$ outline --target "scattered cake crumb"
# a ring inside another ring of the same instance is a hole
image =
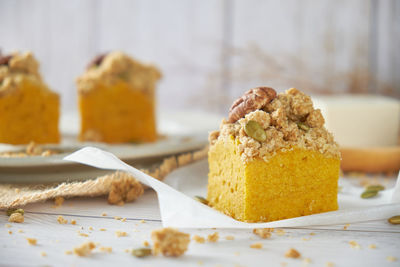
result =
[[[108,196],[108,203],[110,204],[123,205],[127,202],[132,202],[142,195],[144,191],[143,187],[140,182],[131,175],[127,173],[121,172],[117,172],[113,174],[115,180],[112,182],[111,189]]]
[[[59,224],[67,224],[68,222],[68,220],[64,218],[64,217],[60,215],[60,216],[57,217],[57,220]]]
[[[142,219],[141,221],[140,219],[140,223],[146,223],[146,221]]]
[[[89,237],[89,235],[85,233],[82,233],[78,231],[78,235],[81,236],[85,237]]]
[[[114,216],[114,219],[117,220],[121,220],[123,218],[119,216]]]
[[[63,197],[59,196],[54,199],[54,203],[56,207],[60,207],[64,202],[65,199]]]
[[[20,230],[19,228],[18,233],[24,233],[24,232],[21,228]]]
[[[262,249],[263,248],[263,244],[258,242],[259,243],[254,243],[250,245],[250,248],[258,249]]]
[[[292,248],[290,249],[285,253],[285,257],[290,258],[300,258],[301,256],[301,254],[295,249]]]
[[[388,262],[394,262],[398,260],[396,257],[392,256],[387,256],[386,259]]]
[[[360,249],[361,247],[356,241],[352,240],[353,241],[349,241],[349,243],[351,247],[356,249]]]
[[[123,218],[122,217],[121,222],[126,222],[127,218]]]
[[[124,252],[129,253],[131,251],[129,249],[125,249]]]
[[[73,251],[73,253],[81,257],[84,257],[90,255],[93,249],[96,247],[94,243],[90,241],[88,241],[79,246],[74,248]]]
[[[194,235],[192,239],[197,243],[205,243],[205,238],[197,235]]]
[[[347,224],[345,225],[344,225],[343,229],[346,230],[347,230],[350,225],[351,224]]]
[[[99,247],[99,249],[101,252],[112,253],[112,247]]]
[[[106,231],[106,229],[104,228],[100,228],[99,231]]]
[[[275,231],[277,235],[281,236],[285,235],[286,231],[285,233],[285,230],[281,229],[278,229]]]
[[[115,233],[117,237],[124,237],[128,236],[127,232],[121,231],[116,231]]]
[[[236,238],[233,236],[229,235],[224,238],[227,240],[233,240]]]
[[[371,249],[376,249],[376,245],[375,244],[371,244],[367,247]]]
[[[93,227],[90,226],[88,229],[92,231],[94,230]]]
[[[164,228],[152,231],[151,236],[154,245],[153,248],[153,253],[157,256],[160,252],[165,256],[169,256],[176,257],[180,256],[185,253],[187,249],[190,242],[190,235],[168,227],[169,228]]]
[[[10,222],[19,223],[23,223],[24,221],[24,216],[20,213],[16,212],[11,214],[8,220]]]
[[[64,252],[66,255],[71,255],[73,252],[70,250],[68,250]]]
[[[11,235],[13,232],[10,230],[7,232]]]
[[[143,246],[148,247],[150,245],[148,241],[145,240],[143,243]]]
[[[5,224],[6,229],[7,228],[11,228],[13,226],[10,224]]]
[[[208,242],[212,242],[213,243],[218,241],[219,237],[219,236],[218,232],[214,232],[213,234],[208,235],[207,240]]]
[[[311,238],[307,238],[303,237],[302,239],[303,241],[307,241],[311,240]]]
[[[256,229],[253,229],[253,233],[264,239],[270,238],[271,236],[271,231],[272,233],[274,229],[272,228],[260,228]]]
[[[104,212],[100,215],[103,216],[107,216],[107,213]]]
[[[316,233],[312,232],[308,235],[314,236],[312,235],[316,235]]]
[[[44,257],[48,256],[47,255],[47,253],[45,252],[41,252],[41,256]]]
[[[310,258],[304,258],[303,260],[303,264],[306,265],[308,265],[312,262]]]
[[[26,240],[27,240],[29,245],[36,245],[37,243],[37,239],[33,238],[26,238]]]
[[[334,263],[332,262],[328,262],[324,265],[327,267],[334,267]]]
[[[76,220],[72,219],[70,223],[73,225],[76,225]]]

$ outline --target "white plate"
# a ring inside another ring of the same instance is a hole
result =
[[[104,143],[78,142],[77,138],[79,127],[79,123],[77,114],[70,114],[64,115],[61,119],[60,127],[62,134],[62,140],[61,144],[55,145],[45,145],[43,148],[61,151],[61,153],[46,157],[36,156],[13,158],[0,158],[0,182],[15,183],[38,183],[57,182],[69,180],[82,180],[95,177],[107,173],[93,168],[77,164],[62,160],[66,155],[85,146],[94,146],[113,153],[121,159],[134,166],[142,168],[151,166],[159,162],[166,156],[195,150],[200,148],[208,143],[208,132],[218,128],[221,118],[221,116],[197,112],[183,112],[167,113],[163,112],[158,114],[158,131],[162,137],[157,141],[153,143],[131,144],[117,144],[113,145]],[[0,144],[0,151],[24,151],[25,146],[16,146]]]

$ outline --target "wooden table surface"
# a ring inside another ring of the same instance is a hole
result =
[[[138,201],[121,206],[108,205],[105,198],[83,198],[67,199],[61,207],[54,207],[52,200],[44,203],[31,204],[25,207],[25,222],[20,224],[7,222],[7,217],[3,211],[0,216],[3,226],[0,236],[1,247],[0,254],[0,266],[105,266],[110,265],[129,266],[234,266],[372,266],[400,266],[400,225],[392,225],[384,220],[352,224],[347,227],[343,225],[297,228],[284,228],[284,234],[273,233],[271,239],[261,239],[249,230],[214,229],[180,229],[185,232],[205,237],[214,232],[218,232],[220,237],[218,242],[200,244],[192,241],[186,254],[179,258],[166,258],[158,255],[142,259],[136,258],[125,250],[143,246],[144,241],[150,241],[151,230],[162,227],[156,194],[149,189]],[[90,257],[79,257],[75,255],[66,255],[65,251],[70,250],[86,241],[91,241],[101,243],[97,246],[112,247],[112,253],[101,252],[96,248]],[[301,259],[284,258],[284,253],[292,247],[301,253]],[[37,238],[37,246],[30,246],[25,238]],[[69,220],[67,224],[59,224],[56,219],[60,215]],[[250,245],[259,242],[263,244],[263,249],[250,248]],[[115,231],[123,231],[127,233],[127,237],[117,237]],[[126,218],[125,222],[114,219],[115,215]],[[69,224],[72,218],[77,221],[76,225]],[[234,240],[227,240],[225,236],[234,236]],[[82,237],[78,232],[88,234]],[[355,240],[354,246],[348,243]],[[100,227],[107,230],[101,232]],[[398,258],[391,262],[392,257]],[[43,257],[42,252],[48,254]]]

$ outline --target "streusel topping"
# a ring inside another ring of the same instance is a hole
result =
[[[8,92],[12,89],[17,88],[19,84],[23,82],[24,79],[29,79],[36,82],[43,83],[41,77],[39,73],[39,65],[37,61],[31,52],[19,53],[20,52],[15,52],[9,55],[0,55],[0,96]]]
[[[314,109],[313,104],[310,97],[295,88],[291,88],[284,93],[280,93],[272,100],[260,108],[249,112],[234,122],[229,122],[224,119],[220,126],[220,130],[211,132],[209,136],[209,141],[212,149],[213,145],[219,141],[226,141],[233,137],[238,146],[241,157],[244,162],[248,162],[256,158],[260,158],[266,161],[278,151],[290,150],[296,148],[318,151],[328,157],[340,157],[339,148],[332,135],[324,126],[325,121],[319,109]],[[264,141],[257,140],[246,133],[246,124],[250,121],[255,121],[265,133],[266,137]]]
[[[88,68],[86,72],[77,79],[78,92],[82,94],[87,93],[95,89],[100,84],[104,84],[110,86],[122,80],[128,83],[137,90],[140,90],[147,94],[152,95],[154,94],[154,85],[161,77],[161,73],[155,66],[143,64],[133,59],[127,55],[119,51],[113,51],[96,58]]]

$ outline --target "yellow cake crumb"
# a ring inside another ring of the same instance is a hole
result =
[[[273,228],[260,228],[256,229],[253,229],[253,233],[264,239],[270,238],[271,236],[271,232],[275,231],[274,230]]]
[[[36,245],[37,243],[37,239],[33,238],[26,238],[26,240],[27,240],[29,245]]]
[[[81,236],[85,237],[89,237],[89,235],[85,233],[82,233],[78,231],[78,235]]]
[[[123,218],[119,216],[114,216],[114,219],[117,220],[121,220]]]
[[[41,256],[44,257],[48,256],[47,255],[47,253],[45,252],[41,252]]]
[[[334,263],[332,262],[326,262],[325,266],[328,267],[334,267]]]
[[[349,245],[353,248],[358,249],[362,248],[361,247],[356,241],[352,240],[350,242],[349,240]]]
[[[99,231],[106,231],[106,229],[104,228],[100,228]]]
[[[311,238],[307,238],[303,237],[302,239],[303,241],[307,241],[311,240]]]
[[[93,227],[90,226],[88,229],[92,231],[94,230]]]
[[[7,228],[11,228],[13,226],[10,224],[5,224],[6,229]]]
[[[19,228],[18,233],[24,233],[24,232],[21,228],[20,230]]]
[[[108,204],[122,205],[127,202],[133,202],[142,195],[144,191],[143,187],[140,182],[131,175],[127,173],[121,172],[117,172],[113,174],[114,178],[108,198]]]
[[[286,234],[285,230],[281,229],[277,229],[275,232],[277,235],[282,236]]]
[[[343,229],[346,230],[347,230],[350,225],[351,224],[347,224],[345,225],[344,225]]]
[[[233,236],[229,235],[224,238],[227,240],[233,240],[236,238]]]
[[[218,232],[214,232],[214,233],[207,236],[207,240],[208,242],[212,242],[213,243],[218,241],[219,237],[219,236]]]
[[[103,216],[107,216],[107,213],[104,212],[100,215]]]
[[[121,231],[116,231],[115,233],[117,237],[124,237],[128,236],[127,232]]]
[[[64,252],[66,255],[71,255],[73,252],[70,250],[68,250]]]
[[[290,258],[300,258],[301,256],[301,254],[295,249],[292,248],[290,249],[285,253],[285,257]]]
[[[76,225],[76,220],[73,219],[69,222],[73,225]]]
[[[394,262],[398,260],[396,257],[392,256],[387,256],[386,259],[388,262]]]
[[[306,265],[308,265],[312,262],[310,258],[304,258],[303,260],[303,264]]]
[[[8,220],[9,222],[22,223],[24,222],[24,217],[21,213],[15,212],[16,213],[12,213],[9,218]]]
[[[367,247],[371,249],[376,249],[376,245],[375,244],[371,244]]]
[[[7,232],[11,235],[13,232],[10,230]]]
[[[250,245],[250,248],[258,249],[262,249],[263,245],[264,244],[257,242],[259,243],[254,243]]]
[[[99,247],[99,249],[101,252],[105,252],[110,253],[112,252],[112,247]]]
[[[146,223],[146,221],[142,219],[141,221],[140,219],[140,223]]]
[[[65,199],[63,197],[59,196],[54,199],[54,203],[56,207],[60,207],[64,202]]]
[[[60,216],[57,217],[57,220],[59,224],[67,224],[68,222],[68,220],[64,218],[64,217],[60,215]]]
[[[176,257],[180,256],[185,253],[187,249],[190,242],[190,235],[179,231],[175,229],[171,228],[163,228],[156,230],[152,231],[151,236],[154,245],[153,248],[153,254],[157,255],[161,253],[165,256],[169,256]]]
[[[73,249],[73,253],[81,257],[84,257],[90,255],[92,251],[96,246],[93,242],[89,241],[88,241]]]
[[[121,222],[126,222],[127,218],[123,218],[122,217]]]
[[[192,239],[197,243],[205,243],[205,238],[197,235],[194,235]]]
[[[148,241],[145,240],[143,243],[143,246],[148,247],[150,245]]]
[[[131,251],[128,249],[124,249],[124,252],[129,253]]]
[[[317,234],[313,232],[312,232],[308,235],[314,236],[315,235]]]

